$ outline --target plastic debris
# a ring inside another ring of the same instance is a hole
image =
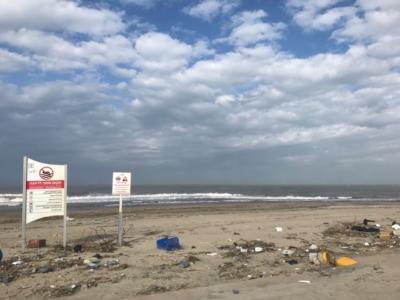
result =
[[[3,254],[0,248],[0,262],[2,260]]]
[[[312,250],[317,250],[318,248],[318,246],[314,244],[313,244],[308,248]]]
[[[352,226],[351,229],[354,230],[364,232],[380,232],[380,229],[378,228],[369,228],[361,226]]]
[[[369,222],[376,222],[373,220],[364,219],[363,222],[363,224],[367,226]]]
[[[186,268],[190,266],[190,263],[188,262],[183,262],[179,264],[179,267],[182,268]]]
[[[275,231],[280,232],[284,231],[283,230],[282,227],[275,227]]]
[[[52,272],[55,270],[51,267],[44,267],[40,269],[39,268],[38,273],[47,273]]]
[[[76,244],[73,248],[74,252],[78,253],[76,252],[82,252],[83,246],[78,244],[77,246]]]
[[[207,253],[208,256],[216,256],[218,254],[216,253]]]
[[[306,280],[300,280],[297,282],[302,283],[306,283],[310,284],[310,281]]]
[[[286,249],[282,251],[282,254],[287,255],[291,255],[295,252],[292,250],[288,250]]]
[[[234,288],[233,293],[234,294],[239,294],[239,290],[235,290]]]
[[[12,263],[14,265],[22,265],[23,263],[23,261],[22,260],[18,260]]]
[[[254,248],[255,252],[262,252],[264,249],[261,247],[256,247]]]
[[[298,261],[291,259],[293,260],[286,260],[286,264],[287,263],[290,265],[298,264]]]
[[[337,267],[341,267],[353,265],[357,264],[357,262],[349,258],[346,257],[342,257],[336,260],[336,265]]]
[[[99,268],[100,266],[101,265],[96,263],[90,262],[88,263],[88,267],[93,268]]]
[[[105,266],[115,265],[119,264],[119,263],[118,259],[111,259],[113,260],[108,260],[105,264]]]

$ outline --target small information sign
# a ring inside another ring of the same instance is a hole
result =
[[[131,173],[125,173],[115,172],[114,171],[113,176],[112,195],[125,196],[129,196],[131,193]]]

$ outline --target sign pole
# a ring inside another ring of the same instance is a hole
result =
[[[119,212],[119,220],[118,237],[118,242],[121,247],[122,245],[122,195],[120,195]]]
[[[67,165],[65,165],[64,172],[64,178],[65,182],[64,189],[64,197],[63,201],[64,211],[64,218],[63,222],[64,227],[63,234],[63,247],[66,248],[67,242],[67,185],[68,187],[67,180]]]
[[[23,158],[23,189],[22,208],[22,253],[26,252],[25,251],[26,238],[25,234],[26,220],[26,209],[27,195],[26,190],[27,170],[27,158],[25,155]]]

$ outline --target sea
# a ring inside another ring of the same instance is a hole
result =
[[[131,186],[131,195],[122,197],[124,207],[164,205],[194,205],[248,203],[272,203],[331,202],[387,202],[400,201],[400,185],[139,185]],[[112,185],[86,185],[78,186],[70,185],[67,190],[67,201],[68,209],[86,209],[111,207],[119,205],[119,196],[112,196]],[[0,210],[17,211],[21,209],[22,203],[22,186],[0,186]]]

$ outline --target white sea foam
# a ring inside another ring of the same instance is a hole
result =
[[[353,197],[337,196],[339,197],[307,196],[296,196],[292,195],[282,196],[258,196],[227,193],[161,193],[157,194],[141,194],[137,195],[123,196],[123,201],[130,201],[134,204],[152,204],[156,203],[161,204],[207,203],[238,202],[299,202],[324,201],[351,200]],[[87,194],[89,195],[77,196],[71,196],[67,198],[67,203],[91,203],[114,202],[120,201],[118,196],[99,194]],[[0,194],[0,206],[14,206],[22,204],[22,194]],[[360,201],[378,200],[380,199],[357,199]],[[385,199],[387,202],[395,199]]]

